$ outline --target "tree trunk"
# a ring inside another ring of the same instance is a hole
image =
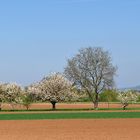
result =
[[[123,110],[126,110],[126,108],[128,105],[129,104],[124,104],[123,106]]]
[[[98,102],[96,100],[94,104],[94,109],[97,110],[98,110]]]
[[[123,110],[127,109],[126,108],[125,104],[123,107]]]
[[[26,110],[29,110],[29,106],[27,104],[26,106]]]
[[[0,103],[0,112],[2,109],[2,103]]]
[[[55,110],[56,108],[56,102],[52,101],[51,103],[52,105],[52,109]]]
[[[94,105],[94,109],[97,110],[98,110],[98,107],[99,95],[96,89],[95,92],[95,101],[94,98],[88,90],[87,91],[87,95],[88,93],[89,97],[93,103]]]
[[[110,107],[110,102],[108,100],[108,110]]]
[[[99,96],[97,92],[95,93],[96,95],[95,96],[94,109],[97,110],[98,110],[98,106]]]

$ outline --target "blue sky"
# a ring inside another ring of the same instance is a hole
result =
[[[19,0],[2,0],[0,3],[0,75],[0,81],[5,82],[16,82],[23,85],[27,85],[31,83],[39,80],[45,75],[51,72],[58,71],[62,72],[66,64],[66,60],[76,54],[81,47],[95,46],[96,47],[102,47],[110,52],[113,59],[113,64],[118,66],[116,81],[117,87],[129,87],[137,85],[140,85],[140,44],[140,0]]]

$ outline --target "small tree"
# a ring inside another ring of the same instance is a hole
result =
[[[71,91],[72,85],[64,76],[59,73],[55,73],[55,74],[50,75],[46,77],[41,81],[39,86],[42,94],[41,97],[42,95],[42,100],[45,101],[49,101],[52,105],[52,109],[56,109],[56,103],[60,102],[61,101],[65,101],[69,100],[73,98],[72,92]]]
[[[65,69],[65,74],[68,79],[75,83],[75,85],[85,91],[88,95],[90,99],[94,104],[94,108],[96,109],[98,108],[99,94],[105,89],[113,87],[114,81],[114,77],[116,70],[116,66],[115,68],[112,64],[111,58],[108,52],[103,50],[102,48],[96,48],[88,47],[90,48],[85,48],[80,50],[78,54],[71,59],[68,60],[68,63],[66,68]]]
[[[33,98],[32,95],[27,92],[24,92],[21,97],[21,102],[24,107],[25,107],[28,111],[30,107],[32,102],[33,102]]]
[[[28,111],[31,105],[34,101],[38,101],[40,96],[39,93],[40,95],[40,91],[37,84],[32,84],[32,85],[25,87],[22,95],[21,96],[21,101],[23,106],[24,106]]]
[[[13,109],[15,108],[13,107],[17,104],[20,104],[21,102],[21,96],[22,90],[20,86],[15,83],[8,83],[3,85],[4,96],[4,100],[10,104],[12,108]]]
[[[137,101],[138,97],[136,93],[134,93],[130,90],[126,91],[120,91],[118,94],[118,99],[121,103],[123,108],[123,110],[125,110],[127,106],[131,103],[133,103]]]

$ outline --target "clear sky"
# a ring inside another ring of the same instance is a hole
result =
[[[48,73],[57,71],[62,72],[66,64],[66,60],[76,54],[81,47],[96,46],[102,47],[110,52],[113,59],[113,64],[118,66],[118,70],[116,80],[117,87],[129,87],[137,85],[140,85],[140,0],[1,0],[0,3],[0,81],[5,82],[16,82],[23,85],[27,85],[31,83],[39,80]]]

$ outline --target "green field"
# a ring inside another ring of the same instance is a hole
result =
[[[118,118],[140,118],[140,112],[77,112],[75,113],[40,113],[24,114],[0,114],[0,120],[35,120],[52,119],[101,119]]]

